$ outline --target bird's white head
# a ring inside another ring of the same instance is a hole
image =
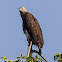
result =
[[[27,12],[26,8],[22,7],[21,8],[20,6],[19,11],[23,12]]]

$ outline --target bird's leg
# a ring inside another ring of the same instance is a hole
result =
[[[32,41],[30,41],[28,51],[27,57],[29,57],[30,52],[32,44]]]
[[[31,47],[30,54],[32,50],[32,45]]]
[[[39,48],[39,52],[41,55],[41,48]]]
[[[33,55],[31,54],[32,50],[32,46],[31,45],[30,55]]]

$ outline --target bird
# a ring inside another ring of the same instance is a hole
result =
[[[25,7],[19,7],[19,11],[22,19],[23,25],[23,31],[27,38],[27,40],[30,46],[30,41],[32,41],[32,45],[36,45],[38,47],[39,51],[40,54],[41,52],[41,50],[44,44],[44,41],[42,31],[37,19],[33,16],[35,15],[33,15],[27,11]],[[32,49],[32,48],[31,47],[31,49]]]

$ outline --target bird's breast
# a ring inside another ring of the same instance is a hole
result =
[[[27,30],[25,30],[25,34],[27,38],[29,38],[29,34]]]

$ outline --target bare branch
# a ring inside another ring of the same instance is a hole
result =
[[[46,62],[47,62],[49,61],[45,59],[42,54],[41,54],[37,51],[35,50],[33,50],[32,49],[31,54],[35,52],[41,56]]]

